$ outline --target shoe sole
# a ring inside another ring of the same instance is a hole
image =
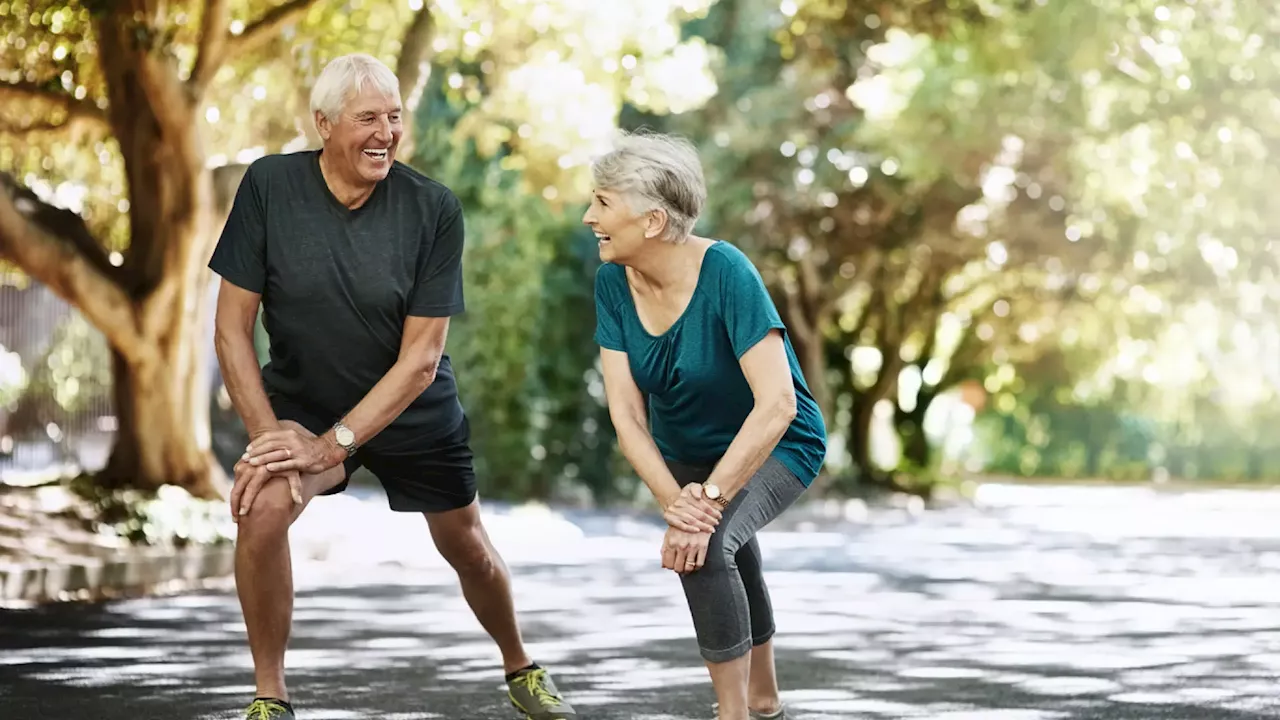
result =
[[[511,706],[524,716],[525,720],[534,720],[532,714],[513,700],[509,699]],[[562,720],[566,718],[576,718],[576,715],[568,716],[561,715],[557,716]]]

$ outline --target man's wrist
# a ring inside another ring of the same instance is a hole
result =
[[[349,457],[349,453],[338,443],[333,430],[329,430],[319,437],[324,444],[326,450],[324,455],[326,468],[331,468],[341,464]]]
[[[251,441],[269,432],[275,431],[280,429],[280,425],[278,421],[272,423],[258,426],[248,430],[248,434]]]

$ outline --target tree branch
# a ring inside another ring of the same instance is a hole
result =
[[[194,96],[200,97],[223,63],[229,36],[230,13],[229,0],[206,0],[202,22],[197,58],[187,85]]]
[[[80,217],[72,212],[49,205],[7,175],[0,173],[0,254],[14,262],[33,278],[79,309],[90,322],[105,334],[113,347],[128,359],[142,347],[131,300],[109,270],[114,270]]]
[[[431,10],[431,0],[423,0],[423,6],[416,14],[404,34],[396,67],[396,74],[400,81],[405,113],[407,120],[400,143],[398,154],[407,160],[411,158],[414,151],[413,124],[412,119],[419,104],[430,74],[429,70],[434,53],[432,43],[435,30],[434,16]]]
[[[226,41],[226,56],[234,57],[255,50],[271,40],[285,27],[299,20],[317,0],[291,0],[264,13],[262,17],[247,26],[241,34],[229,36]]]
[[[25,80],[15,82],[0,82],[0,105],[7,106],[23,102],[38,101],[59,109],[66,114],[66,120],[59,127],[76,122],[89,122],[104,128],[110,126],[107,113],[89,100],[81,100],[51,84],[43,85]],[[42,130],[51,125],[46,120],[38,124]]]

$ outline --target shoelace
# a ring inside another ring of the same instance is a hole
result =
[[[249,707],[246,712],[246,720],[272,720],[285,714],[285,709],[279,705],[268,701],[259,700],[255,700]]]
[[[518,681],[546,707],[553,707],[560,705],[560,698],[550,692],[545,685],[547,674],[545,669],[539,668],[520,677]]]

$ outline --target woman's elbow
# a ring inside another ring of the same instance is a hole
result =
[[[780,421],[784,421],[789,426],[791,422],[795,419],[798,413],[797,399],[793,389],[788,388],[788,390],[777,395],[771,405],[771,410],[770,415],[776,418]]]

